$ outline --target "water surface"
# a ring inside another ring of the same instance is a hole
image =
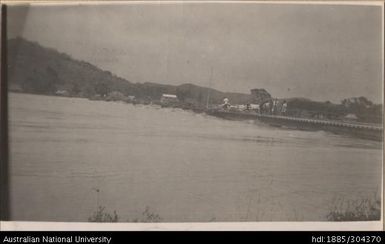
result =
[[[379,142],[348,137],[321,131],[313,132],[275,128],[251,121],[230,121],[178,109],[167,109],[154,106],[133,105],[114,102],[90,101],[86,99],[43,96],[11,93],[9,97],[11,185],[11,214],[13,220],[76,221],[87,221],[98,205],[106,206],[107,211],[117,210],[120,221],[130,221],[141,216],[147,206],[150,212],[157,214],[166,222],[215,221],[324,221],[336,199],[353,199],[372,196],[381,190],[382,146]]]

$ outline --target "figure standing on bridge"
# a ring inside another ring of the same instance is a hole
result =
[[[230,104],[229,105],[229,100],[226,96],[226,98],[224,98],[223,102],[224,100],[224,105],[223,103],[222,107],[227,110],[228,108],[229,110]]]
[[[277,113],[278,107],[278,100],[276,99],[275,98],[272,102],[271,114],[273,114],[273,115]]]
[[[282,105],[281,111],[282,115],[286,115],[287,111],[287,103],[285,99]]]
[[[263,109],[263,113],[269,114],[271,110],[270,109],[270,102],[265,102],[267,103],[264,103],[262,107]]]

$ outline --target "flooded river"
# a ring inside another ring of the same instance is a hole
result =
[[[9,99],[9,109],[11,189],[11,216],[13,220],[74,221],[86,221],[99,206],[104,206],[107,212],[116,211],[120,221],[130,221],[142,218],[145,209],[167,222],[246,221],[323,221],[338,199],[352,199],[372,196],[381,189],[382,153],[380,142],[352,138],[321,131],[315,132],[290,130],[271,127],[252,121],[231,121],[177,109],[99,101],[91,101],[86,99],[43,96],[11,93]]]

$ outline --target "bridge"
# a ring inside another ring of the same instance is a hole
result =
[[[259,120],[273,126],[285,127],[294,129],[307,130],[324,130],[339,134],[347,134],[366,139],[381,141],[383,140],[383,129],[382,125],[356,122],[321,119],[300,118],[296,117],[277,115],[262,114],[253,112],[239,111],[230,111],[224,110],[212,109],[206,111],[207,114],[228,119],[243,120]]]

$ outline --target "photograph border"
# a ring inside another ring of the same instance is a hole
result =
[[[377,221],[337,222],[330,222],[326,221],[312,222],[303,221],[295,222],[283,222],[279,221],[267,222],[230,222],[196,223],[192,222],[186,223],[100,223],[74,222],[52,222],[18,221],[0,221],[0,230],[4,231],[11,230],[27,231],[47,230],[51,231],[58,230],[80,230],[99,231],[103,230],[110,231],[131,231],[144,230],[148,231],[153,230],[168,231],[172,230],[183,231],[219,230],[221,231],[234,230],[238,231],[251,230],[255,230],[264,231],[268,230],[287,231],[298,231],[302,230],[311,231],[329,230],[344,231],[384,230],[384,181],[383,177],[384,173],[384,143],[382,142],[383,147],[382,156],[382,172],[381,197],[382,201],[381,220]],[[0,70],[2,79],[1,86],[1,130],[2,149],[1,154],[1,183],[2,187],[8,187],[8,163],[7,132],[7,94],[6,71],[4,62],[6,54],[6,48],[4,43],[6,39],[6,28],[4,28],[6,18],[3,6],[18,4],[45,5],[71,5],[84,4],[88,5],[135,4],[173,4],[194,3],[205,4],[209,3],[260,4],[302,4],[307,5],[311,4],[328,5],[349,5],[380,6],[382,9],[382,43],[384,43],[384,1],[362,1],[358,0],[350,1],[279,1],[272,0],[260,1],[123,1],[68,0],[64,1],[49,0],[44,1],[32,0],[28,1],[8,0],[1,1],[2,9],[1,35],[2,45],[1,55],[2,61]],[[384,104],[384,46],[382,46],[382,101]],[[2,190],[1,195],[2,201],[1,210],[7,209],[7,205],[3,201],[8,198],[7,194]],[[1,219],[8,219],[6,212],[1,211]]]

